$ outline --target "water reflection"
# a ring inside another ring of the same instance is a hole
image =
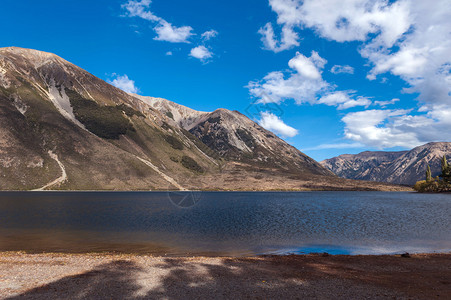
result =
[[[0,193],[0,250],[10,250],[76,252],[118,251],[173,255],[201,254],[206,255],[250,255],[268,253],[282,254],[293,253],[327,252],[333,254],[379,254],[384,253],[448,251],[451,247],[451,195],[425,195],[410,193],[354,192],[270,193],[220,193],[216,192],[194,193],[102,192],[86,192],[12,193]]]

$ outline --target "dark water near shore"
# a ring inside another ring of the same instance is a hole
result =
[[[177,256],[182,255],[243,255],[325,252],[333,254],[388,254],[408,252],[446,252],[451,250],[451,194],[431,194],[366,192],[241,193],[204,192],[200,193],[130,192],[0,192],[0,251],[59,252],[82,252],[113,251]]]

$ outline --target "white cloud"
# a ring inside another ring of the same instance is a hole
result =
[[[307,57],[298,52],[294,58],[290,60],[288,64],[291,69],[286,79],[284,73],[280,71],[271,72],[264,77],[262,81],[250,82],[247,86],[251,94],[258,99],[261,103],[272,102],[279,103],[288,99],[294,99],[298,105],[306,102],[311,103],[315,101],[317,94],[329,87],[328,83],[321,78],[321,71],[327,61],[319,56],[317,52],[312,51],[311,57]]]
[[[279,52],[290,49],[299,45],[300,36],[296,33],[295,28],[300,25],[300,19],[297,10],[299,5],[299,1],[293,0],[269,0],[269,3],[273,11],[277,13],[278,17],[277,20],[277,24],[281,26],[281,33],[280,42],[275,36],[274,29],[271,23],[267,23],[264,27],[259,30],[259,32],[262,36],[262,40],[265,49],[270,50],[275,52]]]
[[[378,74],[389,72],[402,78],[412,86],[411,92],[420,92],[419,99],[425,102],[442,103],[449,103],[451,99],[448,94],[451,89],[451,82],[449,68],[451,61],[451,40],[447,37],[451,36],[451,20],[449,16],[451,12],[451,2],[445,0],[427,1],[407,1],[410,20],[411,30],[405,33],[402,39],[398,40],[394,50],[387,47],[378,47],[373,42],[368,44],[361,51],[362,56],[368,58],[374,67],[368,79],[375,79]]]
[[[331,106],[338,106],[338,110],[346,109],[358,106],[363,106],[368,107],[373,102],[367,98],[359,96],[354,99],[346,92],[340,91],[329,93],[320,98],[317,103],[324,104]]]
[[[451,109],[442,106],[440,107],[435,107],[430,111],[425,114],[417,115],[412,115],[411,110],[372,110],[350,113],[342,119],[346,126],[345,135],[348,138],[363,144],[380,148],[389,148],[398,146],[410,148],[432,141],[447,141],[451,140]]]
[[[394,99],[386,101],[375,101],[374,104],[377,105],[382,106],[380,107],[385,107],[389,105],[392,105],[401,100],[397,98],[394,98]]]
[[[273,11],[277,13],[278,16],[277,21],[278,24],[286,24],[292,26],[300,24],[301,20],[300,16],[298,12],[302,1],[292,0],[269,0],[269,3]]]
[[[298,34],[294,31],[292,26],[287,25],[282,27],[281,40],[279,43],[276,39],[273,27],[271,23],[267,23],[264,27],[259,29],[258,33],[262,35],[261,40],[263,43],[264,49],[273,51],[274,52],[279,52],[290,49],[296,46],[299,46],[299,41],[298,43],[299,38]]]
[[[165,41],[175,43],[190,43],[189,38],[194,35],[192,26],[186,26],[178,27],[174,26],[162,18],[155,15],[150,11],[151,0],[143,0],[139,1],[135,0],[129,0],[128,2],[122,5],[122,8],[126,10],[127,12],[126,16],[131,17],[137,17],[156,23],[154,30],[158,36],[153,39],[161,41]]]
[[[407,115],[408,111],[404,110],[368,110],[358,112],[350,113],[342,119],[346,125],[345,134],[346,138],[371,146],[381,148],[401,146],[404,147],[415,147],[420,143],[413,132],[407,132],[404,130],[399,130],[395,124],[399,122],[403,117]],[[386,123],[387,120],[391,122]]]
[[[193,28],[189,26],[175,27],[171,24],[166,21],[162,20],[153,28],[158,35],[154,38],[155,40],[164,41],[175,43],[190,43],[189,38],[194,34],[191,32]]]
[[[109,83],[118,88],[128,93],[139,93],[139,89],[135,86],[135,81],[129,79],[127,75],[126,74],[121,76],[116,74],[112,74],[117,77],[111,81],[109,79],[108,82]]]
[[[207,41],[217,36],[218,34],[219,33],[215,30],[211,30],[204,32],[201,36],[201,38],[205,41]]]
[[[204,62],[210,58],[212,58],[213,54],[209,49],[202,45],[191,49],[189,56],[190,54],[190,56],[198,59]]]
[[[373,69],[368,75],[368,79],[375,79],[378,74],[389,72],[402,78],[413,87],[407,91],[420,93],[419,99],[424,102],[445,103],[451,103],[451,79],[449,71],[451,64],[451,39],[447,37],[451,36],[451,2],[447,0],[424,1],[420,0],[400,0],[396,1],[378,0],[269,0],[270,5],[277,14],[277,23],[282,26],[303,27],[312,28],[322,37],[340,42],[351,41],[361,41],[363,45],[360,50],[361,55],[369,60],[373,65]]]
[[[387,44],[393,44],[402,34],[408,30],[410,26],[407,1],[402,0],[395,3],[390,4],[385,0],[303,0],[269,0],[272,10],[278,14],[277,23],[282,26],[303,26],[315,29],[322,37],[335,40],[340,42],[357,40],[362,41],[366,40],[370,34],[375,34],[379,33],[379,39],[381,43]]]
[[[172,56],[173,54],[173,52],[171,51],[167,51],[165,55],[168,56]]]
[[[162,19],[156,16],[151,12],[147,9],[150,7],[151,1],[152,0],[147,0],[135,1],[131,0],[126,3],[121,6],[121,7],[127,11],[127,16],[132,17],[139,17],[146,20],[151,21],[159,22]]]
[[[258,123],[264,128],[275,133],[280,135],[284,137],[293,137],[297,135],[298,134],[298,130],[285,124],[279,117],[269,112],[262,112],[261,114],[261,118]]]
[[[339,110],[347,109],[358,106],[368,106],[372,103],[368,98],[351,95],[347,92],[341,91],[334,91],[334,87],[322,79],[322,71],[327,61],[316,52],[312,51],[311,57],[307,57],[298,52],[295,57],[290,60],[288,64],[291,69],[287,77],[285,73],[280,71],[271,72],[264,77],[262,81],[250,82],[247,87],[248,87],[251,95],[257,98],[260,103],[267,103],[272,102],[279,103],[288,99],[294,99],[297,104],[309,103],[312,104],[323,104],[331,106],[337,106]]]
[[[380,0],[269,0],[271,7],[277,14],[277,22],[282,28],[286,26],[294,30],[301,28],[311,28],[321,37],[339,42],[352,41],[360,41],[358,48],[361,55],[368,60],[372,69],[367,77],[371,80],[376,79],[379,74],[390,73],[401,78],[411,86],[402,92],[417,93],[421,107],[418,111],[382,110],[372,110],[349,114],[343,120],[346,125],[346,137],[376,147],[385,147],[402,146],[409,147],[425,142],[451,139],[451,80],[451,17],[451,2],[447,0],[424,1],[420,0],[400,0],[394,1]],[[376,101],[375,104],[383,107],[395,103],[394,99],[390,101]],[[279,45],[272,34],[271,45]],[[330,99],[324,98],[323,102],[334,102]],[[363,125],[359,125],[356,119],[360,119]]]
[[[339,65],[335,65],[331,68],[331,72],[334,74],[339,74],[343,73],[348,74],[354,74],[354,68],[348,65],[343,65],[345,66]]]
[[[295,70],[302,76],[314,80],[321,79],[321,69],[323,68],[327,61],[319,56],[317,52],[313,51],[312,52],[310,59],[298,52],[294,58],[290,60],[288,64],[290,68]]]

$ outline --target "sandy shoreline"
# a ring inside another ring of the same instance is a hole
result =
[[[254,299],[434,299],[451,299],[451,254],[417,254],[408,258],[399,256],[328,256],[320,255],[256,257],[244,258],[222,257],[156,257],[140,255],[98,254],[28,254],[17,252],[2,252],[0,256],[0,299],[231,299],[249,298]]]

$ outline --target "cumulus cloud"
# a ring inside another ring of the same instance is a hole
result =
[[[209,49],[202,45],[191,49],[189,56],[190,54],[190,56],[198,59],[204,62],[211,58],[212,58],[213,54]]]
[[[411,110],[371,110],[349,113],[342,119],[345,124],[345,136],[350,139],[371,146],[382,148],[389,148],[398,146],[410,148],[432,141],[449,141],[451,138],[451,133],[449,129],[451,125],[451,109],[445,108],[441,110],[435,110],[426,114],[412,115]]]
[[[420,92],[420,100],[430,99],[435,102],[449,102],[451,98],[446,97],[450,89],[449,73],[451,44],[449,37],[451,33],[451,20],[449,16],[451,12],[451,2],[440,0],[428,2],[411,0],[406,2],[408,7],[410,30],[405,32],[402,38],[392,44],[398,47],[390,49],[390,44],[385,47],[380,47],[377,43],[371,42],[361,50],[361,54],[372,62],[374,67],[368,77],[373,80],[379,74],[388,72],[401,77],[413,86],[412,91]]]
[[[451,36],[451,3],[447,0],[426,1],[416,0],[400,0],[396,1],[378,0],[275,0],[269,0],[269,4],[277,14],[277,23],[283,26],[300,26],[314,29],[322,37],[340,42],[351,41],[361,41],[364,47],[360,47],[360,54],[369,60],[374,67],[368,75],[368,79],[375,79],[378,74],[389,72],[402,78],[412,86],[406,92],[418,92],[420,101],[439,103],[450,103],[451,79],[449,69],[451,65],[451,39],[445,37]]]
[[[415,147],[420,143],[413,132],[407,132],[404,130],[399,130],[398,126],[401,120],[407,115],[408,111],[404,110],[368,110],[358,112],[350,113],[342,119],[346,125],[345,136],[350,139],[363,143],[363,144],[381,148],[398,146],[407,147]],[[391,122],[386,123],[387,120]]]
[[[393,98],[395,99],[384,101],[375,101],[374,104],[377,105],[382,106],[380,107],[385,107],[389,105],[392,105],[401,100],[398,98]]]
[[[300,38],[298,34],[295,30],[301,23],[300,17],[297,11],[300,5],[300,1],[292,0],[269,0],[269,4],[273,11],[277,13],[277,23],[281,28],[280,39],[277,39],[275,35],[273,26],[271,23],[267,23],[264,27],[259,30],[259,32],[262,36],[262,41],[265,49],[270,50],[277,53],[282,51],[287,50],[299,45]]]
[[[321,79],[321,69],[323,68],[327,61],[319,56],[317,52],[313,51],[312,52],[311,56],[308,58],[300,53],[298,52],[294,58],[290,60],[288,65],[293,69],[297,71],[297,73],[306,78],[314,80]]]
[[[290,68],[289,72],[276,71],[268,74],[260,81],[249,82],[248,87],[251,95],[257,98],[260,103],[265,103],[272,102],[279,103],[288,99],[294,99],[297,104],[309,103],[312,104],[324,104],[330,106],[335,106],[340,110],[342,110],[358,106],[363,106],[368,107],[372,102],[367,98],[353,95],[349,92],[343,91],[334,91],[335,87],[322,79],[322,71],[327,61],[316,52],[312,51],[311,56],[307,57],[298,52],[295,57],[290,60],[288,64]]]
[[[250,93],[262,103],[271,102],[279,103],[288,99],[294,99],[298,105],[306,102],[313,103],[316,97],[319,92],[328,88],[330,86],[321,78],[321,73],[326,61],[319,56],[317,52],[312,51],[311,57],[307,57],[298,52],[295,57],[291,59],[288,64],[291,70],[286,74],[281,71],[270,72],[260,81],[249,82],[248,86]]]
[[[346,92],[342,91],[339,91],[326,94],[319,99],[317,103],[324,104],[330,106],[337,106],[337,110],[342,110],[358,106],[363,106],[367,107],[372,104],[372,101],[367,98],[359,96],[354,98]]]
[[[379,74],[390,73],[403,79],[410,86],[401,91],[407,93],[417,93],[421,108],[417,110],[402,111],[398,110],[374,110],[352,113],[343,118],[346,125],[346,137],[376,147],[411,146],[434,140],[451,140],[449,127],[451,120],[451,41],[451,2],[447,0],[426,1],[416,0],[399,0],[395,1],[377,0],[268,0],[272,10],[277,13],[277,24],[282,28],[287,27],[292,29],[305,28],[313,29],[320,37],[339,42],[360,41],[359,50],[362,57],[366,58],[372,68],[367,78],[374,81]],[[321,97],[320,101],[330,103],[337,102],[346,103],[343,95]],[[397,99],[386,101],[376,101],[375,104],[383,107],[395,103]],[[273,34],[269,41],[276,46],[284,41],[275,39]],[[333,66],[331,73],[339,72],[345,69]],[[359,126],[355,120],[360,120],[366,126]],[[299,36],[295,41],[299,43]]]
[[[273,27],[271,23],[267,23],[264,27],[259,29],[258,33],[262,36],[261,40],[264,46],[264,49],[273,51],[274,52],[279,52],[290,49],[296,46],[299,46],[299,41],[298,43],[299,38],[298,34],[294,31],[292,26],[283,26],[281,34],[281,39],[279,42],[276,38]]]
[[[117,77],[116,78],[112,80],[108,80],[108,84],[109,83],[118,88],[128,93],[139,93],[139,89],[136,86],[134,81],[128,78],[127,74],[120,76],[122,75],[112,74]]]
[[[280,118],[272,113],[268,112],[261,112],[261,118],[258,122],[262,127],[266,129],[284,137],[293,137],[297,135],[298,134],[298,130],[285,124]]]
[[[211,30],[204,32],[201,36],[201,38],[205,41],[207,41],[217,36],[218,34],[219,33],[215,30]]]
[[[193,28],[189,26],[176,27],[166,21],[162,20],[153,28],[158,35],[153,39],[161,41],[165,41],[173,43],[190,43],[189,38],[194,34],[191,32]]]
[[[162,18],[157,16],[150,11],[151,0],[143,0],[139,1],[135,0],[130,0],[121,6],[126,12],[126,16],[131,17],[138,17],[151,22],[155,23],[154,30],[157,35],[154,39],[161,41],[165,41],[175,43],[190,43],[189,38],[194,35],[192,26],[187,26],[177,27],[168,22]]]
[[[339,74],[343,73],[348,74],[354,74],[354,68],[348,65],[343,65],[345,66],[339,65],[335,65],[331,68],[331,72],[334,74]]]
[[[422,10],[416,5],[422,2],[422,6],[429,6],[424,1],[406,0],[400,0],[393,2],[385,0],[349,0],[345,1],[339,0],[269,0],[270,7],[277,15],[277,22],[282,28],[289,28],[293,33],[296,28],[306,27],[314,29],[318,35],[324,38],[340,42],[353,41],[363,41],[371,40],[371,48],[376,49],[380,47],[390,48],[414,26],[413,17],[410,9],[415,6],[418,12]],[[280,42],[274,38],[274,31],[272,26],[269,22],[261,31],[267,33],[268,38],[263,40],[265,46],[270,45],[284,44],[283,34]],[[446,0],[434,1],[433,10],[445,5]],[[292,36],[291,45],[298,45],[299,37],[295,32]],[[268,49],[285,50],[290,48],[278,49],[274,47],[267,47]]]
[[[378,39],[380,42],[386,45],[392,44],[410,28],[409,15],[408,11],[409,5],[409,1],[405,0],[398,1],[390,4],[387,0],[349,0],[345,1],[339,0],[268,0],[273,11],[277,13],[277,23],[283,27],[288,27],[292,28],[303,26],[315,29],[317,33],[323,37],[341,42],[350,41],[364,41],[372,34],[379,34]]]
[[[378,34],[377,40],[382,44],[389,46],[402,36],[410,27],[408,8],[408,2],[403,0],[392,3],[385,0],[351,0],[347,1],[333,0],[309,0],[304,2],[300,10],[302,22],[305,26],[313,28],[324,37],[341,42],[350,41],[364,41],[372,34]]]
[[[147,0],[135,1],[131,0],[121,6],[121,7],[127,11],[127,16],[132,17],[139,17],[146,20],[158,22],[161,18],[158,17],[148,10],[150,6],[151,2],[151,0]]]
[[[125,17],[137,17],[149,21],[153,23],[153,29],[156,34],[154,40],[163,41],[174,43],[191,43],[191,41],[195,35],[194,30],[191,26],[182,26],[178,27],[173,25],[162,18],[155,15],[150,9],[152,2],[151,0],[130,0],[121,6],[126,12]],[[204,62],[213,56],[213,54],[206,46],[199,46],[191,49],[190,56],[197,58]],[[218,32],[212,29],[205,32],[196,39],[203,44],[208,41],[217,36]],[[172,51],[168,51],[165,55],[173,55]]]

